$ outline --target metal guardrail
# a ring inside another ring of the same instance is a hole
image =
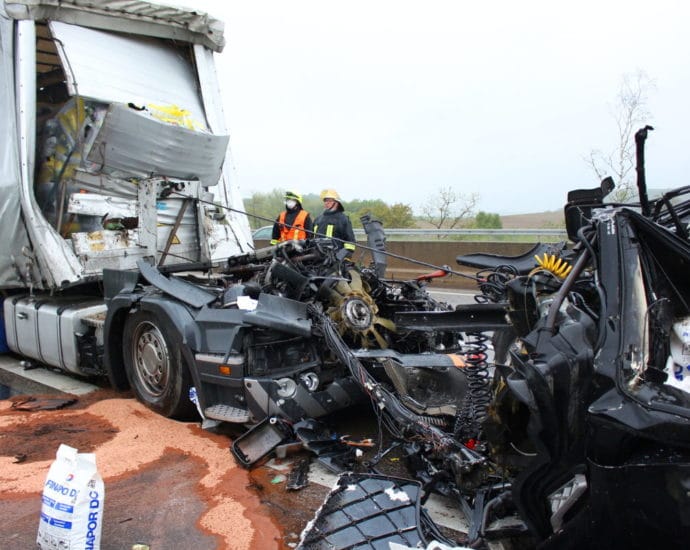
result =
[[[541,236],[556,237],[564,240],[568,239],[566,230],[563,228],[545,229],[541,228],[539,229],[530,228],[519,229],[438,229],[384,228],[385,234],[389,236],[469,236],[473,235],[492,236]],[[254,239],[263,239],[267,240],[271,238],[271,234],[272,226],[265,226],[254,231],[255,234]],[[364,230],[360,228],[355,228],[354,233],[356,237],[363,237],[365,234]],[[255,236],[258,231],[262,232],[260,236]]]
[[[391,229],[385,228],[384,230],[386,235],[433,235],[437,236],[458,235],[524,235],[547,236],[558,236],[567,239],[567,233],[564,228],[544,229],[533,229],[529,228],[523,229]],[[364,235],[364,229],[354,229],[355,235]]]

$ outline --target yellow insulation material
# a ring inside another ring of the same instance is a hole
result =
[[[147,104],[147,108],[153,117],[163,122],[177,126],[181,126],[194,131],[199,131],[204,129],[203,125],[194,119],[189,111],[176,105],[161,105]]]

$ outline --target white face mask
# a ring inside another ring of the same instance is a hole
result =
[[[293,199],[287,199],[285,203],[287,209],[294,209],[297,205],[297,201]]]

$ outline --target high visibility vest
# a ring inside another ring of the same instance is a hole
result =
[[[280,241],[293,240],[305,240],[307,235],[304,226],[308,213],[306,210],[302,209],[298,213],[293,222],[291,227],[285,226],[286,211],[282,211],[279,217],[280,231]]]

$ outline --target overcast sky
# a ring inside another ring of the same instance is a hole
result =
[[[179,3],[200,7],[225,22],[226,48],[217,58],[230,133],[235,178],[244,196],[283,187],[314,194],[326,187],[336,188],[345,199],[381,198],[389,203],[404,202],[417,209],[443,186],[480,195],[479,209],[504,214],[560,209],[569,189],[597,186],[598,181],[584,160],[592,149],[615,150],[617,128],[611,113],[624,74],[644,71],[655,83],[648,104],[654,129],[647,143],[647,174],[649,188],[688,186],[690,109],[690,4],[687,0],[623,1],[495,1],[475,2],[456,0],[395,1],[259,0],[187,0]]]

